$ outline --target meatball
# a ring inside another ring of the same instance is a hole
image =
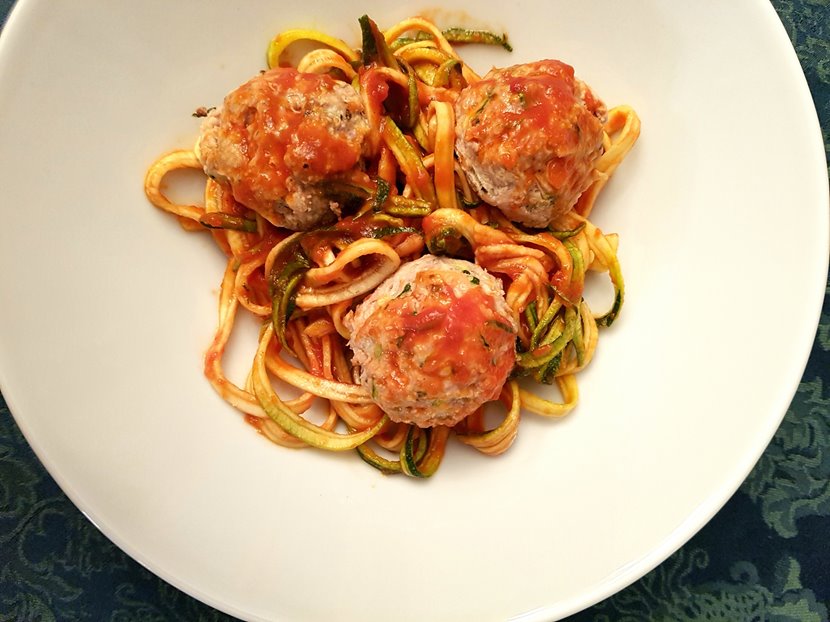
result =
[[[554,219],[570,210],[580,195],[594,181],[594,165],[602,151],[603,131],[606,109],[585,84],[574,77],[573,68],[559,61],[545,60],[533,63],[492,70],[480,81],[464,89],[456,103],[456,149],[462,167],[469,181],[484,201],[501,209],[509,219],[531,227],[545,227]]]
[[[222,106],[210,113],[203,123],[197,147],[197,153],[206,173],[227,184],[238,202],[255,211],[275,225],[295,230],[304,230],[334,217],[340,205],[326,196],[322,186],[324,180],[358,168],[369,126],[360,97],[351,85],[339,82],[327,76],[299,72],[291,68],[275,68],[257,76],[227,95]]]
[[[412,423],[420,427],[452,426],[473,412],[486,401],[497,399],[502,387],[515,364],[515,343],[518,326],[511,310],[506,303],[500,281],[476,265],[467,261],[427,255],[403,266],[367,297],[346,320],[351,332],[350,346],[359,369],[358,380],[393,421]]]

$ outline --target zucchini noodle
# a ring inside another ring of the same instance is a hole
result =
[[[204,205],[180,205],[168,199],[161,184],[168,173],[180,169],[203,169],[196,149],[165,153],[148,168],[143,188],[151,204],[174,215],[187,231],[208,231],[228,259],[220,287],[217,328],[204,360],[204,374],[217,393],[268,439],[282,446],[357,452],[364,461],[383,472],[426,478],[436,472],[451,437],[484,454],[497,455],[507,450],[516,437],[523,412],[558,418],[575,408],[579,393],[575,375],[589,364],[596,352],[599,330],[612,324],[621,310],[625,288],[617,254],[618,236],[605,234],[588,220],[599,194],[639,137],[639,118],[628,105],[609,109],[603,129],[603,143],[590,186],[580,195],[575,206],[544,229],[527,229],[511,221],[498,209],[482,201],[464,175],[455,151],[456,122],[453,104],[461,90],[481,79],[459,56],[453,44],[490,44],[512,50],[505,35],[455,28],[443,32],[425,18],[409,18],[382,31],[365,15],[360,21],[363,37],[361,50],[319,31],[291,29],[274,37],[267,50],[268,67],[278,67],[298,40],[315,47],[295,64],[300,72],[322,74],[352,85],[362,100],[369,126],[361,173],[330,180],[326,190],[354,207],[333,225],[296,233],[287,232],[234,200],[229,188],[220,181],[206,177]],[[427,253],[468,258],[503,282],[507,304],[518,319],[516,365],[500,393],[502,421],[488,430],[483,406],[453,427],[423,428],[390,420],[356,378],[348,347],[349,329],[343,319],[355,305],[402,265]],[[240,306],[263,322],[249,377],[240,385],[226,377],[222,362]],[[595,313],[582,296],[588,272],[607,273],[616,293],[611,308]],[[298,389],[301,396],[283,401],[273,388],[275,378]],[[535,386],[556,384],[562,399],[557,402],[542,396]],[[378,84],[397,93],[394,103],[377,99]],[[321,424],[305,416],[316,402],[323,407]]]

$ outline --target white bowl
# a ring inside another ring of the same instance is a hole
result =
[[[215,607],[249,620],[551,620],[593,604],[642,576],[691,537],[734,492],[766,446],[792,397],[807,358],[824,291],[828,252],[827,177],[817,118],[798,61],[768,2],[643,2],[449,1],[432,14],[444,26],[460,21],[507,31],[516,51],[464,49],[475,69],[551,57],[568,61],[609,105],[631,104],[643,120],[641,139],[602,196],[593,217],[605,231],[618,231],[628,299],[619,322],[602,334],[596,359],[580,378],[581,404],[568,418],[556,422],[525,415],[516,445],[494,460],[453,444],[437,476],[428,482],[381,476],[352,455],[280,449],[264,441],[215,395],[202,375],[201,358],[211,338],[223,259],[205,236],[185,235],[170,217],[149,206],[142,193],[143,172],[157,154],[193,143],[199,125],[190,112],[219,102],[225,93],[261,69],[270,36],[287,27],[314,26],[358,44],[357,17],[366,11],[383,27],[430,5],[312,1],[302,3],[181,1],[58,3],[22,0],[14,9],[0,41],[0,185],[3,191],[0,237],[0,384],[15,417],[40,459],[77,506],[117,545],[161,577]],[[231,373],[243,375],[251,347],[240,339],[230,360]]]

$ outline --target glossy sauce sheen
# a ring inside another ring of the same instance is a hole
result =
[[[390,301],[382,312],[372,316],[363,330],[378,346],[376,354],[384,357],[389,375],[376,379],[377,389],[384,392],[411,393],[413,367],[417,369],[418,381],[415,387],[419,398],[440,398],[446,395],[448,384],[457,387],[476,383],[482,397],[488,400],[497,398],[504,381],[514,365],[515,359],[513,355],[515,336],[510,319],[501,317],[495,309],[492,298],[480,287],[471,287],[465,291],[452,282],[466,280],[468,287],[471,276],[461,273],[426,271],[418,274],[411,288],[425,295],[401,296]]]
[[[539,149],[552,149],[560,158],[575,153],[584,134],[593,146],[601,140],[601,125],[594,115],[597,104],[592,94],[584,102],[580,99],[572,67],[559,61],[549,60],[522,66],[522,72],[497,72],[493,77],[478,82],[475,88],[489,98],[491,93],[509,93],[507,97],[497,95],[488,101],[483,101],[467,133],[466,139],[481,141],[494,150],[494,157],[506,166],[513,166],[519,156],[533,153]]]
[[[287,177],[294,176],[310,179],[321,179],[326,176],[348,170],[356,164],[361,154],[361,145],[331,132],[322,115],[305,114],[305,103],[333,90],[335,82],[327,76],[300,73],[289,69],[275,69],[242,86],[227,97],[225,103],[229,121],[228,128],[232,140],[238,143],[249,163],[238,173],[238,180],[233,189],[235,198],[243,204],[255,202],[251,189],[277,196],[285,193]]]
[[[456,146],[460,161],[471,182],[484,200],[502,209],[510,219],[534,227],[545,227],[557,216],[567,212],[593,180],[595,162],[602,152],[603,124],[606,113],[605,107],[584,83],[577,79],[571,66],[555,59],[491,70],[482,80],[463,91],[456,105],[457,127]]]
[[[234,199],[247,208],[255,211],[275,225],[295,230],[307,230],[335,218],[340,205],[326,194],[325,184],[333,178],[348,175],[358,169],[369,127],[360,96],[352,86],[323,75],[301,73],[292,68],[275,68],[253,78],[226,96],[221,107],[208,115],[202,125],[198,147],[199,158],[206,173],[230,189]]]

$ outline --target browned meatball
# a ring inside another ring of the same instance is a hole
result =
[[[299,72],[290,68],[276,68],[257,76],[229,94],[220,109],[212,111],[203,123],[197,151],[206,173],[228,184],[238,202],[257,212],[275,225],[295,230],[304,230],[333,217],[339,206],[325,195],[320,184],[324,179],[349,172],[359,165],[364,139],[369,129],[361,99],[351,85],[338,82],[327,76]]]
[[[469,181],[484,201],[500,208],[510,219],[532,227],[545,227],[558,216],[570,210],[580,195],[594,179],[594,165],[602,151],[603,125],[606,109],[584,83],[574,77],[573,68],[555,59],[491,70],[481,81],[464,89],[456,104],[456,152]]]
[[[427,255],[403,266],[362,302],[348,321],[351,329],[350,343],[359,372],[359,381],[371,394],[374,401],[395,421],[412,423],[420,427],[456,424],[487,401],[496,399],[515,363],[516,321],[505,300],[500,281],[475,264],[462,260]]]

